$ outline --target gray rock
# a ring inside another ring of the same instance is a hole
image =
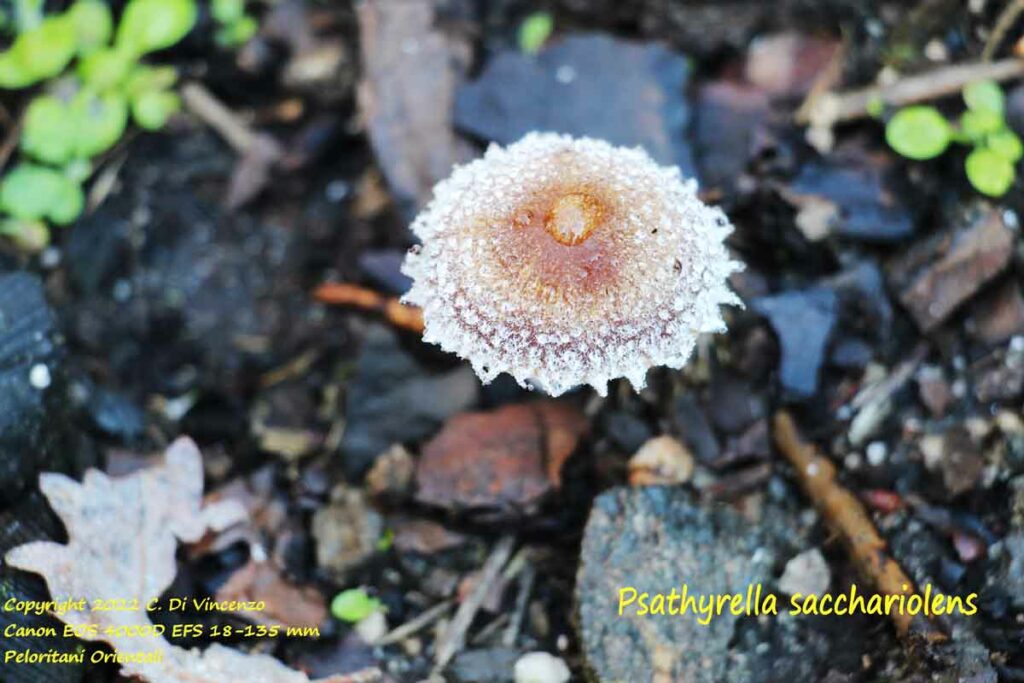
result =
[[[644,147],[659,163],[678,165],[686,176],[693,176],[692,152],[685,138],[691,111],[684,97],[691,72],[685,58],[659,45],[632,43],[597,34],[570,36],[551,45],[535,56],[507,50],[490,60],[479,79],[460,88],[456,97],[455,124],[468,133],[503,144],[514,142],[530,131],[548,131],[600,138],[617,145]]]
[[[748,524],[741,516],[726,507],[701,508],[685,490],[671,488],[649,487],[634,489],[615,489],[597,497],[585,533],[576,591],[583,648],[588,665],[601,681],[629,681],[652,680],[659,671],[665,680],[724,681],[730,668],[729,646],[738,617],[727,613],[713,618],[706,627],[693,616],[637,616],[630,606],[618,617],[619,590],[630,585],[641,591],[667,593],[686,584],[691,595],[744,593],[749,584],[767,581],[776,552],[760,527]]]
[[[756,299],[752,307],[767,318],[779,339],[781,348],[780,381],[785,390],[800,398],[809,398],[817,392],[819,371],[824,361],[826,348],[837,322],[838,312],[838,298],[833,290],[824,288],[804,289]]]

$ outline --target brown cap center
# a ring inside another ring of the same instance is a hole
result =
[[[598,225],[603,215],[603,208],[600,202],[590,195],[583,193],[570,193],[559,198],[554,204],[548,213],[545,220],[545,227],[548,233],[558,242],[567,246],[574,246],[583,243]]]

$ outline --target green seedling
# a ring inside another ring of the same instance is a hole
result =
[[[537,12],[527,17],[519,27],[518,36],[518,42],[521,51],[528,54],[536,54],[544,45],[553,31],[554,25],[552,16],[545,12]]]
[[[42,0],[15,0],[13,27],[17,32],[8,50],[0,51],[0,89],[19,89],[42,86],[25,108],[19,145],[22,159],[0,182],[0,234],[9,238],[18,246],[33,251],[49,243],[48,225],[67,225],[76,219],[84,206],[82,184],[92,171],[91,160],[115,146],[131,122],[145,130],[159,130],[182,106],[175,88],[178,72],[171,66],[151,66],[141,61],[149,54],[176,45],[192,30],[198,15],[196,0],[128,0],[116,25],[109,6],[101,0],[76,0],[63,13],[44,15]],[[212,0],[212,9],[222,29],[230,29],[230,45],[246,41],[256,31],[255,20],[245,13],[245,0]]]
[[[331,613],[337,619],[350,623],[358,623],[375,612],[382,610],[381,600],[371,597],[361,588],[344,590],[337,594],[333,599],[330,606]]]
[[[885,133],[888,144],[902,156],[916,160],[927,160],[941,156],[954,142],[972,147],[965,160],[965,172],[969,182],[978,192],[991,197],[1002,197],[1012,187],[1016,176],[1015,165],[1024,154],[1024,146],[1018,136],[1007,125],[1005,118],[1005,96],[1000,86],[993,81],[980,81],[969,85],[963,89],[963,98],[967,107],[955,127],[935,107],[924,105],[909,106],[898,111],[888,120]]]
[[[244,44],[254,36],[258,28],[258,22],[245,12],[245,0],[211,0],[211,13],[218,26],[215,39],[219,45],[226,47],[234,47]]]

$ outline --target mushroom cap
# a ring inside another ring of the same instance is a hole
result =
[[[703,204],[696,195],[696,182],[683,179],[677,167],[659,167],[642,149],[619,148],[600,140],[547,133],[531,133],[506,148],[491,144],[483,157],[459,167],[434,188],[434,198],[410,226],[423,244],[410,249],[401,270],[414,281],[403,301],[422,307],[425,325],[423,339],[469,360],[484,383],[506,371],[522,385],[557,395],[586,382],[604,396],[609,379],[625,376],[638,389],[644,387],[647,369],[657,365],[681,368],[689,359],[699,333],[725,330],[720,305],[741,303],[727,286],[727,277],[742,266],[731,259],[722,241],[732,229],[723,211]]]

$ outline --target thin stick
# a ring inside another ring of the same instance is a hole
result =
[[[465,645],[467,632],[481,605],[497,579],[502,568],[509,561],[514,545],[514,536],[506,535],[498,541],[484,565],[478,582],[468,597],[463,601],[445,632],[440,639],[435,652],[435,671],[439,672]]]
[[[983,49],[982,56],[983,60],[988,61],[992,58],[1010,29],[1024,10],[1024,0],[1011,0],[1001,12]]]
[[[257,142],[259,134],[254,131],[236,114],[200,83],[190,82],[183,85],[180,90],[183,101],[191,112],[221,135],[238,154],[246,154]]]
[[[412,619],[397,627],[372,644],[376,646],[383,646],[398,642],[418,632],[441,618],[454,604],[454,599],[448,599],[431,607]]]
[[[423,314],[420,308],[403,304],[396,298],[387,296],[368,288],[346,283],[325,283],[317,288],[312,295],[318,300],[326,304],[347,306],[379,314],[395,326],[411,332],[422,333],[424,329]]]
[[[796,114],[797,123],[826,127],[836,123],[853,120],[867,116],[872,103],[879,102],[886,105],[899,106],[930,100],[959,93],[965,85],[984,80],[1006,81],[1024,75],[1024,60],[1007,59],[994,62],[978,62],[946,66],[929,72],[912,75],[886,86],[875,86],[843,92],[828,92],[806,100]]]
[[[784,410],[774,416],[774,438],[777,446],[794,467],[804,490],[831,528],[841,536],[854,563],[861,575],[872,583],[876,591],[883,595],[913,595],[917,592],[912,581],[887,551],[887,544],[878,532],[860,501],[837,481],[835,467],[829,459],[820,455],[814,446],[803,440],[791,416]],[[894,609],[889,615],[901,637],[909,635],[914,617]],[[927,640],[934,642],[944,640],[945,636],[929,621],[925,620],[923,634]]]

